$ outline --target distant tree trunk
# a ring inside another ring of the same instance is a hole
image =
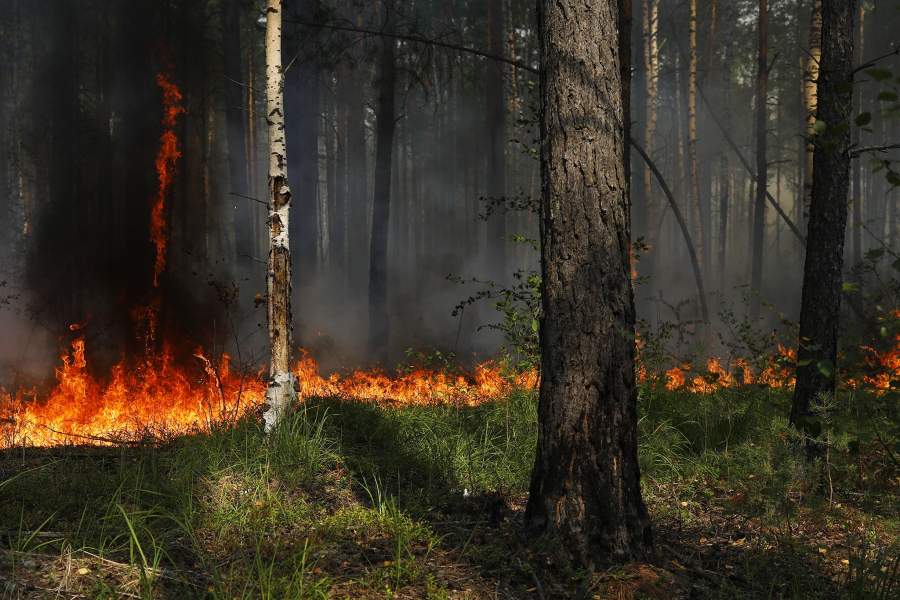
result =
[[[659,0],[643,0],[642,16],[643,20],[643,59],[644,65],[646,117],[644,122],[643,141],[643,148],[649,155],[653,156],[658,113],[659,57],[658,41],[659,23]],[[646,223],[648,240],[652,252],[647,271],[651,286],[655,285],[654,276],[656,272],[656,266],[660,259],[659,238],[654,228],[661,212],[661,203],[654,200],[652,181],[652,173],[649,167],[645,164],[642,170],[643,198],[646,205]]]
[[[721,152],[719,158],[719,231],[718,250],[719,290],[721,299],[725,299],[727,264],[729,206],[731,201],[732,190],[728,156],[727,152]],[[731,127],[731,101],[732,79],[731,70],[732,53],[730,47],[726,47],[724,51],[722,80],[723,90],[723,121],[726,127]]]
[[[347,106],[347,142],[348,178],[348,242],[347,246],[349,270],[350,289],[362,291],[367,287],[367,274],[369,263],[369,233],[367,229],[368,217],[368,158],[365,121],[365,102],[362,85],[349,85],[346,98]],[[366,62],[356,62],[355,79],[359,81],[367,76]]]
[[[490,59],[486,64],[486,128],[489,139],[488,159],[487,163],[488,197],[492,199],[500,199],[506,195],[506,166],[505,161],[506,135],[506,108],[504,96],[505,84],[505,71],[503,63]],[[488,248],[487,257],[490,276],[497,281],[503,281],[506,274],[506,205],[497,205],[488,222]],[[504,32],[503,0],[487,0],[487,34],[489,51],[496,56],[505,57],[506,47]]]
[[[689,39],[690,58],[689,62],[688,105],[688,144],[689,178],[692,222],[695,228],[699,257],[704,271],[708,268],[707,261],[708,244],[707,233],[704,229],[704,221],[702,214],[698,161],[697,156],[697,97],[698,75],[697,20],[697,0],[690,0]]]
[[[390,206],[393,142],[396,124],[395,103],[396,71],[395,42],[393,38],[383,36],[377,83],[378,97],[376,117],[377,122],[376,157],[370,256],[369,287],[369,347],[374,358],[384,360],[387,354],[389,330],[387,306],[387,265],[388,231],[390,219]],[[383,3],[386,11],[391,10]]]
[[[258,168],[256,146],[257,139],[256,134],[257,119],[256,104],[254,49],[252,44],[248,44],[246,61],[248,78],[247,85],[245,128],[245,137],[246,173],[248,189],[251,193],[247,194],[255,197],[258,189],[257,172]],[[252,256],[255,257],[263,253],[263,239],[261,223],[261,206],[257,205],[251,207],[252,218],[251,223],[251,240]]]
[[[766,215],[766,199],[768,176],[767,147],[767,126],[768,114],[767,110],[768,80],[768,9],[767,0],[759,0],[757,73],[756,86],[756,188],[753,216],[751,267],[751,291],[750,318],[754,321],[759,318],[762,289],[763,252]]]
[[[332,279],[340,279],[343,268],[343,196],[339,189],[338,156],[339,137],[341,129],[336,95],[332,93],[326,98],[325,117],[326,180],[327,184],[327,195],[325,199],[325,206],[327,217],[327,254],[328,271]]]
[[[286,54],[293,63],[286,73],[286,104],[289,112],[286,117],[288,152],[293,158],[294,185],[296,218],[292,223],[291,235],[294,240],[294,250],[293,254],[297,287],[295,298],[301,299],[313,284],[316,278],[319,253],[319,202],[318,195],[319,161],[318,143],[320,116],[320,68],[317,41],[318,30],[313,28],[295,28],[289,28],[290,36],[285,39]],[[307,22],[315,21],[320,0],[286,0],[285,4],[290,7],[288,14]],[[301,345],[306,331],[305,313],[301,310],[296,316]]]
[[[291,191],[288,183],[284,115],[284,75],[281,56],[282,0],[268,0],[266,14],[266,69],[267,121],[269,137],[269,216],[270,246],[267,279],[268,321],[270,352],[270,378],[266,396],[267,408],[264,414],[265,428],[268,433],[275,427],[296,400],[295,379],[290,370],[291,332],[291,260],[289,240],[290,235],[289,218],[291,202]]]
[[[833,394],[835,390],[838,336],[845,234],[847,220],[850,165],[849,150],[851,142],[850,125],[853,94],[853,21],[856,14],[856,0],[822,0],[822,52],[819,73],[818,96],[818,117],[826,126],[814,138],[815,144],[812,193],[801,307],[797,375],[790,422],[808,434],[817,434],[820,428],[813,406],[819,394]]]
[[[857,264],[862,261],[862,205],[863,201],[861,168],[862,159],[859,158],[853,162],[853,192],[852,203],[853,209],[852,234],[852,263]],[[861,64],[864,56],[864,43],[865,3],[860,3],[859,7],[857,36],[854,60],[856,64]],[[862,88],[856,90],[855,103],[855,114],[862,113]],[[858,146],[860,139],[860,127],[853,126],[853,144]]]
[[[651,540],[648,518],[640,493],[636,435],[636,393],[634,363],[635,312],[629,261],[629,201],[624,171],[626,144],[618,54],[619,45],[617,1],[605,0],[588,4],[571,0],[542,0],[538,6],[541,58],[542,271],[543,281],[543,319],[541,327],[541,371],[538,445],[525,518],[530,532],[560,537],[576,561],[589,566],[599,562],[639,559],[650,554]]]
[[[810,201],[812,192],[814,160],[814,144],[812,140],[816,118],[817,102],[817,86],[822,48],[822,0],[812,0],[812,10],[808,43],[809,47],[805,63],[803,100],[806,124],[806,135],[807,139],[803,185],[803,215],[808,215]]]
[[[248,183],[247,158],[245,139],[245,117],[240,109],[245,106],[243,83],[247,77],[242,70],[241,47],[240,0],[227,0],[223,8],[224,32],[223,40],[224,52],[224,79],[228,161],[232,189],[225,191],[246,196],[252,196]],[[228,199],[228,204],[234,207],[235,247],[238,262],[248,266],[254,256],[252,224],[252,208],[247,198],[231,195]]]

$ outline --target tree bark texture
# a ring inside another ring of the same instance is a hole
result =
[[[698,249],[698,255],[703,269],[707,269],[708,236],[704,226],[705,221],[702,214],[698,159],[697,154],[698,131],[697,120],[698,66],[697,29],[697,0],[690,0],[689,7],[690,11],[689,26],[689,76],[687,100],[688,104],[688,142],[687,146],[689,163],[690,207],[691,220],[694,226]]]
[[[266,67],[267,121],[269,137],[269,172],[268,179],[270,212],[269,217],[270,246],[267,277],[269,342],[270,346],[270,379],[266,397],[268,407],[264,415],[266,431],[271,431],[296,399],[295,382],[290,370],[291,330],[291,268],[289,215],[291,203],[291,194],[287,174],[287,158],[284,119],[284,75],[281,58],[282,0],[268,0],[266,12]]]
[[[803,199],[804,215],[808,214],[809,206],[812,193],[814,161],[814,145],[812,140],[813,130],[816,121],[817,99],[817,85],[819,74],[822,49],[822,0],[812,0],[812,9],[807,53],[805,65],[803,96],[807,140],[805,157]]]
[[[797,375],[790,422],[807,432],[816,433],[816,418],[812,409],[819,394],[833,394],[835,389],[837,350],[845,234],[847,221],[850,168],[851,122],[853,87],[853,26],[857,4],[855,0],[822,0],[822,54],[819,72],[817,117],[825,126],[814,138],[815,147],[807,249],[805,260],[801,307]]]
[[[586,565],[645,557],[652,546],[648,519],[640,494],[636,433],[635,345],[634,340],[635,310],[629,263],[629,201],[625,176],[625,132],[618,53],[618,3],[614,0],[585,3],[572,0],[542,0],[538,6],[541,53],[541,164],[542,172],[541,221],[543,296],[543,318],[541,328],[542,372],[540,390],[538,446],[525,521],[531,532],[561,538],[574,560]]]

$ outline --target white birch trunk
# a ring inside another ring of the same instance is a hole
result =
[[[266,396],[267,409],[264,414],[265,430],[270,433],[297,399],[296,380],[290,370],[291,328],[291,266],[289,242],[289,215],[291,195],[287,177],[283,95],[284,89],[284,76],[281,57],[282,0],[268,0],[266,17],[266,74],[267,120],[269,139],[269,164],[268,187],[270,246],[267,275],[268,323],[270,343],[270,379]]]

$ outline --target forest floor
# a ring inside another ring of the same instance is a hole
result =
[[[585,574],[562,562],[551,543],[526,543],[521,526],[535,444],[536,402],[533,392],[517,392],[504,401],[467,409],[446,406],[389,408],[330,400],[310,401],[267,441],[251,418],[214,432],[124,447],[76,447],[8,450],[0,454],[0,598],[670,598],[893,598],[900,594],[900,477],[896,398],[844,394],[828,411],[828,468],[812,470],[795,460],[797,443],[785,420],[789,398],[784,392],[748,387],[701,395],[646,388],[640,395],[640,453],[644,495],[653,521],[656,556],[652,561]]]

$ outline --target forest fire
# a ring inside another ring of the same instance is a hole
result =
[[[168,348],[131,368],[123,361],[114,366],[106,379],[96,378],[89,371],[84,337],[78,336],[71,343],[71,350],[62,354],[61,364],[56,370],[56,383],[46,395],[34,389],[21,389],[15,392],[0,391],[0,448],[18,445],[49,446],[63,444],[109,444],[209,430],[215,424],[230,423],[259,407],[265,399],[265,383],[261,373],[239,373],[232,369],[228,354],[213,362],[200,350],[195,351],[196,365],[178,366]],[[415,369],[393,376],[378,370],[355,370],[347,374],[321,375],[316,361],[305,351],[293,368],[301,386],[300,398],[329,397],[388,405],[425,405],[440,404],[473,405],[503,397],[516,387],[533,388],[537,379],[534,372],[508,376],[499,364],[488,362],[477,365],[470,374],[454,374],[426,369]]]
[[[20,389],[14,392],[0,391],[0,448],[20,445],[47,446],[66,444],[111,444],[206,431],[216,424],[229,424],[262,406],[265,395],[263,371],[242,373],[233,368],[227,353],[214,362],[200,350],[195,351],[196,365],[179,366],[168,348],[131,368],[123,361],[113,367],[106,379],[95,377],[89,372],[85,341],[77,326],[71,327],[78,335],[71,343],[71,349],[62,354],[54,386],[44,395],[33,389]],[[338,398],[346,401],[373,402],[383,406],[440,405],[472,406],[501,399],[516,389],[534,389],[539,379],[535,370],[509,374],[498,362],[483,362],[466,374],[420,368],[389,374],[378,369],[321,375],[316,360],[304,350],[292,369],[300,383],[300,398]],[[671,368],[659,379],[639,363],[638,376],[643,383],[650,384],[657,380],[668,390],[708,395],[724,388],[755,385],[776,389],[793,387],[794,350],[781,346],[763,369],[756,371],[744,360],[735,360],[732,369],[726,369],[718,358],[709,358],[704,373],[694,373],[689,363]],[[865,387],[880,395],[892,389],[900,375],[900,337],[892,349],[881,354],[870,348],[872,372],[859,380],[847,380],[848,387]]]
[[[158,181],[158,188],[152,204],[150,224],[150,236],[155,249],[155,258],[153,280],[154,287],[159,287],[161,276],[165,268],[167,240],[166,213],[166,195],[173,182],[176,162],[181,155],[175,130],[178,117],[185,113],[185,108],[181,105],[182,95],[176,84],[164,73],[158,73],[155,79],[163,94],[163,132],[160,137],[160,146],[155,161],[155,165]]]

